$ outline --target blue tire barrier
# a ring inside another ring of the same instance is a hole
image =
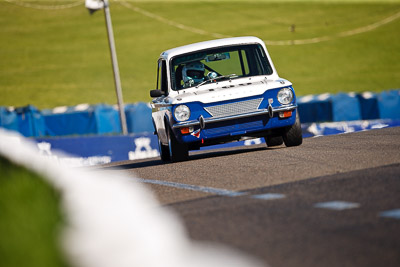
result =
[[[45,128],[46,130],[45,122],[43,117],[40,111],[32,105],[27,106],[14,109],[17,116],[18,131],[24,136],[27,137],[35,137],[44,136],[46,133]]]
[[[32,106],[28,106],[14,109],[10,108],[0,107],[0,127],[12,130],[18,131],[23,135],[29,137],[53,136],[90,135],[121,134],[121,127],[118,109],[112,106],[102,104],[96,105],[83,104],[73,107],[60,107],[50,110],[39,110]],[[302,123],[327,122],[385,119],[400,120],[400,89],[376,93],[367,92],[358,94],[351,93],[347,94],[341,93],[334,95],[326,94],[298,97],[298,109]],[[154,128],[151,118],[151,107],[146,103],[140,102],[135,104],[126,104],[125,110],[128,132],[132,134],[146,133],[154,133]]]
[[[152,121],[152,108],[146,103],[140,102],[138,103],[125,105],[125,112],[127,123],[128,133],[138,133],[149,132],[153,133],[155,130]]]
[[[381,92],[378,96],[378,101],[380,118],[383,119],[399,119],[400,117],[400,90],[389,90],[391,91],[387,91]]]
[[[0,127],[10,130],[18,131],[18,120],[16,112],[15,113],[14,109],[4,108],[6,107],[0,107]]]
[[[121,133],[122,130],[120,120],[119,113],[118,109],[111,106],[106,105],[102,104],[103,105],[98,105],[94,106],[94,111],[96,122],[96,128],[97,134],[110,134]]]
[[[300,117],[301,122],[304,123],[317,122],[332,121],[333,117],[332,110],[332,103],[330,94],[323,94],[319,95],[311,95],[300,97],[298,99],[298,109]]]
[[[332,112],[333,116],[332,121],[336,122],[341,121],[348,121],[361,120],[361,114],[360,105],[355,93],[340,93],[331,96],[332,106]]]
[[[44,111],[44,116],[46,124],[46,130],[47,136],[56,136],[77,135],[96,134],[96,122],[93,110],[89,105],[83,106],[81,104],[79,108],[67,108],[66,106],[64,111],[62,107],[51,110]]]
[[[58,109],[44,111],[44,117],[46,124],[46,135],[49,136],[85,135],[92,134],[115,134],[121,132],[120,120],[118,111],[111,106],[102,104],[91,106],[83,104],[84,105],[79,105],[73,108],[66,108],[60,113]]]
[[[378,103],[377,95],[376,93],[368,92],[363,92],[365,93],[358,94],[357,97],[360,105],[361,113],[361,119],[364,120],[375,120],[380,118]]]
[[[358,94],[350,93],[349,94],[341,93],[334,95],[325,94],[319,95],[311,95],[300,97],[298,99],[298,109],[302,123],[341,121],[366,120],[385,119],[390,119],[395,120],[400,119],[400,89],[385,91],[378,93],[367,92]]]

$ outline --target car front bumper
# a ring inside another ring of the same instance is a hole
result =
[[[185,143],[196,142],[202,139],[210,139],[237,136],[246,136],[256,132],[260,132],[293,125],[294,124],[297,110],[297,105],[292,104],[273,108],[270,104],[267,109],[260,109],[254,112],[221,117],[217,117],[203,118],[201,115],[198,120],[194,120],[173,124],[173,128],[176,134],[177,139]],[[193,132],[186,134],[181,134],[179,129],[192,126]],[[279,114],[286,111],[292,111],[292,116],[285,118],[280,118]]]
[[[271,118],[273,118],[276,113],[287,111],[291,111],[296,109],[298,105],[290,105],[282,106],[277,108],[273,108],[270,104],[267,109],[261,109],[257,111],[249,113],[240,114],[228,116],[220,117],[215,117],[205,118],[202,116],[199,117],[198,120],[194,120],[182,122],[177,123],[173,125],[173,129],[179,128],[195,126],[200,126],[200,128],[204,129],[209,123],[213,123],[232,120],[263,115],[267,115]]]

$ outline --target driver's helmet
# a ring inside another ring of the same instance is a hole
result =
[[[205,71],[204,64],[198,61],[188,63],[183,67],[182,72],[182,77],[185,87],[189,87],[195,84],[201,83],[204,79],[204,73]]]

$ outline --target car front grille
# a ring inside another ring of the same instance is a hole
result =
[[[210,137],[208,136],[215,135],[226,134],[233,133],[238,131],[245,130],[247,131],[252,130],[259,129],[265,126],[266,122],[265,123],[262,119],[258,119],[258,120],[247,122],[239,121],[235,121],[235,123],[234,124],[230,124],[214,127],[205,128],[203,131],[204,131],[205,136]]]
[[[203,108],[213,117],[223,117],[235,115],[248,113],[252,112],[257,111],[260,104],[263,99],[264,98],[256,98],[258,99],[253,99],[249,100],[226,104],[210,106]]]

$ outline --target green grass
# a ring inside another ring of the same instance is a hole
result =
[[[23,266],[36,267],[58,267],[67,266],[66,262],[59,248],[59,230],[63,219],[59,209],[59,195],[42,178],[35,174],[10,162],[4,158],[0,156],[0,260],[0,266],[9,267],[19,267]]]
[[[0,106],[20,106],[30,104],[43,108],[84,103],[101,103],[114,104],[116,100],[103,12],[99,11],[90,16],[83,5],[72,8],[59,10],[40,10],[22,7],[0,0]],[[333,35],[369,25],[400,12],[400,1],[307,1],[303,0],[286,2],[261,1],[202,1],[193,6],[193,1],[139,1],[130,3],[144,10],[172,21],[209,32],[214,32],[230,36],[254,35],[264,40],[298,40]],[[298,95],[355,91],[379,91],[400,87],[400,19],[368,32],[315,44],[280,46],[267,46],[280,76],[293,82]],[[160,53],[167,49],[193,42],[214,39],[211,35],[202,35],[179,29],[133,11],[115,2],[111,2],[111,10],[125,102],[150,101],[149,90],[156,86],[156,61]],[[41,4],[55,4],[55,0],[30,2]],[[289,30],[294,23],[295,33]]]

